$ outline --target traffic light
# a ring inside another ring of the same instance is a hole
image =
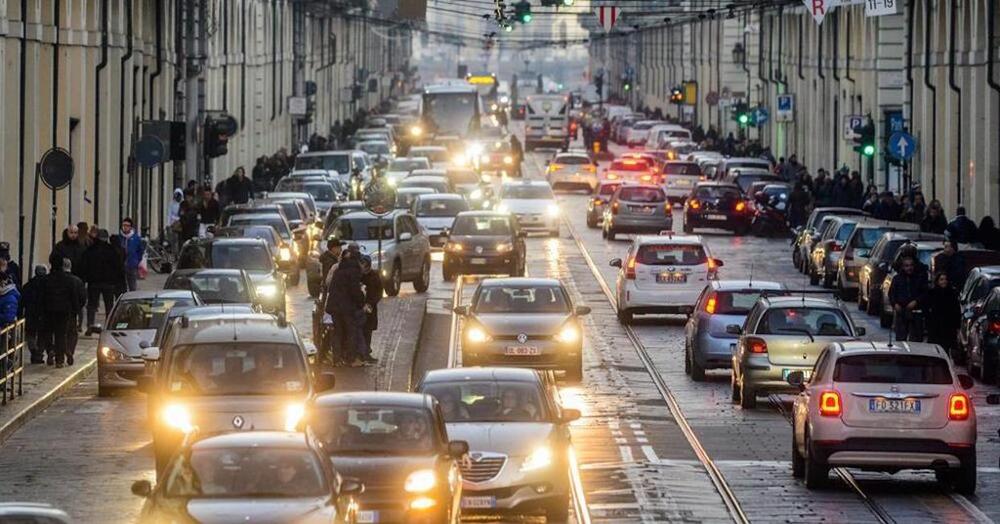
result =
[[[733,105],[732,119],[742,128],[749,127],[752,122],[752,116],[748,105],[744,102],[740,102]]]
[[[869,119],[864,125],[853,128],[855,134],[854,141],[855,144],[854,151],[866,157],[872,157],[876,154],[875,133],[875,127],[873,122]]]
[[[228,140],[235,134],[238,129],[238,125],[235,118],[227,113],[219,112],[218,113],[210,114],[205,118],[203,129],[204,137],[204,153],[206,157],[213,158],[226,155],[228,151]]]
[[[533,18],[531,4],[526,0],[522,0],[514,4],[515,15],[515,19],[524,24],[530,23]]]
[[[632,83],[630,79],[624,79],[622,89],[623,87],[623,91],[627,92],[631,91],[632,87]]]
[[[676,104],[682,104],[684,101],[684,95],[683,90],[679,87],[674,87],[671,89],[670,102]]]

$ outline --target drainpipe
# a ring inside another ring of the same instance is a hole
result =
[[[27,5],[27,0],[21,0],[22,35],[21,40],[19,75],[19,159],[19,183],[18,204],[19,208],[18,245],[18,264],[23,272],[25,244],[24,232],[26,218],[24,204],[25,180],[25,160],[26,154],[25,150],[26,140],[26,95],[27,31],[26,14],[28,10]],[[19,279],[24,275],[18,275]],[[29,271],[34,271],[29,267]]]
[[[804,54],[803,50],[804,30],[804,17],[798,16],[799,25],[798,29],[797,62],[797,74],[800,81],[805,80],[805,77],[803,73],[803,58]]]
[[[932,8],[931,2],[928,0],[925,3],[925,17],[924,66],[924,83],[926,90],[931,93],[930,97],[932,108],[931,137],[931,167],[930,171],[931,177],[931,198],[936,200],[936,158],[937,116],[936,111],[937,107],[936,90],[936,86],[931,83],[931,63],[930,58],[932,34],[931,14]]]
[[[949,82],[949,86],[952,92],[956,94],[958,99],[957,110],[958,123],[957,128],[956,163],[957,191],[958,195],[957,200],[958,205],[962,205],[963,201],[962,184],[962,140],[963,134],[962,91],[956,80],[956,51],[957,43],[956,39],[957,17],[956,9],[959,2],[952,0],[951,5],[949,40],[950,38]],[[987,45],[991,47],[995,44],[990,40]]]
[[[906,68],[906,77],[908,89],[909,113],[908,117],[912,120],[913,110],[914,89],[913,68],[913,31],[915,20],[915,0],[910,0],[907,7],[908,11],[907,33]],[[907,161],[905,165],[904,174],[905,187],[908,189],[912,186],[912,175],[910,171],[911,161]],[[987,67],[991,71],[993,66],[991,62],[988,62]],[[988,50],[988,55],[992,53],[992,46],[987,46]],[[993,5],[994,0],[988,0],[988,5]],[[990,74],[988,80],[992,82],[992,75]],[[992,29],[992,18],[989,25]]]
[[[987,82],[990,88],[996,93],[1000,93],[1000,83],[995,82],[994,71],[995,51],[993,45],[987,45]],[[995,23],[996,9],[996,0],[987,0],[987,5],[988,21],[987,26],[988,35],[987,42],[991,44],[995,41],[996,31]],[[1000,153],[1000,144],[999,142],[996,151]]]
[[[156,65],[154,71],[150,74],[148,95],[149,99],[149,109],[148,113],[150,121],[154,118],[155,91],[155,82],[162,72],[163,55],[162,36],[162,14],[163,9],[162,0],[156,0],[155,5],[155,51]],[[164,166],[162,162],[158,168],[160,184],[158,192],[160,197],[159,208],[159,220],[163,220],[164,214],[163,190]],[[147,228],[152,221],[151,219],[146,222]],[[147,208],[147,216],[150,214]]]
[[[246,95],[247,91],[246,84],[247,60],[246,58],[247,32],[247,15],[248,9],[244,5],[241,10],[242,14],[241,31],[241,57],[240,76],[241,80],[240,111],[241,116],[239,124],[241,128],[246,127]]]
[[[782,67],[782,59],[780,49],[778,55],[777,70],[776,81],[785,88],[787,93],[787,79]],[[779,43],[784,42],[784,34],[783,11],[783,7],[779,7],[777,12],[778,32],[778,39]],[[770,45],[773,49],[773,38]]]
[[[764,75],[764,33],[763,28],[764,14],[764,10],[762,7],[759,11],[760,30],[758,32],[758,78],[762,83],[761,96],[760,103],[765,103],[770,94],[770,82],[767,76]],[[757,130],[757,137],[763,143],[763,130],[758,125]],[[768,34],[773,33],[772,28],[769,23]]]
[[[125,186],[125,158],[124,154],[125,148],[125,80],[126,62],[132,59],[133,49],[132,6],[132,2],[125,1],[125,8],[126,34],[127,43],[126,52],[121,58],[121,65],[119,107],[119,180],[118,188],[121,193]],[[119,203],[119,222],[124,216],[125,198],[120,194]]]
[[[839,129],[840,113],[840,98],[841,96],[839,66],[839,26],[840,10],[831,14],[833,24],[832,47],[833,56],[831,63],[831,67],[835,93],[833,109],[834,113],[833,124],[833,161],[831,168],[834,172],[837,168],[837,163],[839,159],[839,154],[840,142],[837,135],[837,130]]]
[[[278,24],[278,18],[277,16],[278,4],[277,0],[273,0],[271,12],[272,18],[272,87],[272,105],[271,118],[272,122],[277,117],[277,106],[278,102],[277,97],[278,85],[277,87],[278,77]]]
[[[59,80],[59,51],[60,45],[59,32],[60,22],[61,0],[55,0],[54,5],[54,15],[53,19],[54,27],[53,58],[52,73],[53,73],[52,96],[52,128],[51,139],[52,147],[56,147],[58,138]],[[51,226],[51,241],[53,247],[58,240],[56,235],[57,207],[57,196],[56,192],[53,188],[51,191],[52,215]],[[72,192],[72,183],[69,188]],[[38,192],[37,186],[35,191]],[[72,198],[70,195],[70,202]]]
[[[851,53],[849,47],[845,55],[845,72],[844,79],[854,84],[856,83],[854,78],[851,77]],[[846,33],[845,38],[848,46],[850,46],[852,29],[852,18],[849,13],[846,17]]]
[[[92,223],[99,223],[101,197],[100,193],[101,123],[101,73],[108,63],[108,48],[109,0],[102,0],[101,11],[101,59],[95,70],[95,127],[94,150],[94,177],[93,216]],[[22,0],[22,5],[26,4],[26,0]]]
[[[223,56],[222,71],[222,104],[223,110],[228,112],[228,76],[229,54],[229,40],[230,10],[228,7],[228,2],[222,2],[221,9],[223,10],[222,25]]]

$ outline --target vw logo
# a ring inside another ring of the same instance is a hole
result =
[[[524,343],[528,340],[528,336],[523,333],[519,333],[516,338],[518,342],[523,344]]]
[[[245,422],[245,421],[242,416],[236,415],[232,420],[232,424],[235,428],[240,429],[242,428]]]
[[[476,246],[475,248],[475,252],[478,254],[482,254],[484,250],[483,246]]]
[[[675,271],[675,267],[668,267],[667,266],[666,271],[671,272]]]

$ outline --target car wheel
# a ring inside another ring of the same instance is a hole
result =
[[[686,343],[685,348],[684,371],[686,375],[691,375],[691,356],[690,349]]]
[[[397,296],[400,291],[402,279],[400,264],[394,261],[391,271],[389,280],[384,287],[385,291],[388,296]]]
[[[418,293],[423,293],[428,290],[430,283],[430,273],[431,263],[429,257],[424,259],[420,273],[417,278],[413,283],[414,290]]]
[[[633,320],[633,315],[630,311],[626,310],[619,309],[617,313],[617,317],[620,324],[625,325],[630,325]]]
[[[606,227],[602,227],[601,231],[601,235],[603,239],[607,239],[607,231]]]
[[[560,235],[560,230],[558,229],[556,229],[549,232],[549,236],[553,238],[558,238]]]
[[[980,370],[981,380],[987,384],[992,384],[995,382],[997,371],[997,357],[991,357],[986,352],[980,349],[982,362]]]
[[[822,283],[822,287],[825,289],[833,289],[834,279],[832,275],[824,275]]]
[[[616,233],[613,229],[609,228],[607,232],[607,239],[611,241],[615,241],[616,239]]]
[[[823,488],[829,481],[829,466],[825,464],[820,464],[818,460],[814,457],[811,444],[807,434],[805,440],[807,454],[804,460],[804,468],[805,483],[808,490]]]
[[[693,351],[689,351],[689,360],[690,376],[693,381],[697,382],[701,382],[705,380],[705,368],[698,364],[698,363],[694,356]]]
[[[587,216],[586,223],[587,227],[592,229],[597,227],[598,225],[596,218],[589,214]]]
[[[801,267],[801,255],[797,249],[793,249],[792,257],[793,263],[793,267],[799,271]]]
[[[870,290],[867,295],[867,299],[865,302],[865,310],[868,315],[875,316],[879,314],[880,304],[876,300],[874,296]]]
[[[741,225],[734,228],[734,235],[737,236],[745,236],[747,233],[749,228],[746,226]]]
[[[569,502],[568,497],[558,497],[553,501],[549,503],[545,511],[546,517],[546,522],[551,523],[564,523],[568,521],[569,515]]]
[[[862,295],[859,288],[857,295],[857,309],[862,312],[867,312],[867,301],[862,299]]]
[[[734,370],[731,376],[731,401],[734,405],[740,402],[740,391],[737,385],[736,379],[735,370]]]
[[[442,264],[442,277],[444,281],[449,282],[454,281],[456,276],[453,270],[447,265]]]
[[[740,396],[740,407],[745,410],[755,409],[757,404],[756,393],[752,390],[746,387],[745,383],[741,383],[739,392]]]
[[[972,446],[969,453],[964,460],[961,461],[960,467],[956,470],[952,470],[937,474],[938,480],[943,483],[948,484],[957,492],[962,495],[970,496],[975,494],[977,481],[977,466],[975,446]]]
[[[793,420],[792,444],[791,451],[792,474],[794,478],[802,478],[805,474],[805,462],[798,450],[796,442],[794,429],[796,425]]]
[[[99,383],[98,390],[98,396],[104,398],[113,396],[113,391],[110,387],[101,386]]]

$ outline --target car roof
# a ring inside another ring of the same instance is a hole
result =
[[[168,317],[178,317],[182,316],[190,318],[211,316],[216,317],[232,317],[234,314],[239,315],[256,314],[252,306],[248,304],[237,304],[206,304],[198,306],[174,307],[168,313]]]
[[[437,194],[433,188],[423,187],[401,187],[396,189],[397,196],[399,193],[406,194],[428,195]]]
[[[464,197],[462,195],[454,193],[427,193],[420,195],[420,200],[464,200]]]
[[[248,447],[261,447],[295,449],[307,450],[311,448],[304,433],[273,431],[240,431],[210,436],[197,441],[191,445],[192,450],[222,449]]]
[[[622,189],[629,188],[636,188],[657,189],[662,190],[662,186],[657,184],[626,181],[622,182]]]
[[[266,198],[271,199],[298,198],[306,200],[313,198],[311,194],[306,192],[284,191],[266,192]]]
[[[447,177],[444,175],[432,175],[429,174],[425,175],[414,175],[407,177],[402,181],[406,182],[434,182],[447,181]]]
[[[470,210],[461,212],[455,217],[463,217],[467,216],[480,217],[493,217],[510,218],[511,214],[498,211],[488,210]]]
[[[469,381],[475,381],[492,380],[540,383],[541,379],[535,370],[528,368],[498,367],[461,367],[457,368],[436,369],[428,372],[424,375],[422,383]]]
[[[772,290],[781,290],[785,289],[785,284],[773,281],[753,280],[713,280],[709,283],[714,290],[723,291],[730,291],[751,289]]]
[[[937,240],[941,241],[945,239],[945,235],[918,231],[905,231],[897,230],[895,231],[886,232],[883,236],[889,235],[887,240],[925,240],[930,241]]]
[[[547,181],[539,180],[522,179],[517,181],[510,180],[503,182],[503,186],[511,187],[514,186],[529,186],[546,187],[550,187],[550,185]]]
[[[328,156],[339,155],[348,155],[353,154],[359,152],[356,150],[337,150],[335,151],[315,151],[299,153],[296,157]]]
[[[590,158],[588,153],[582,150],[570,151],[560,152],[555,155],[555,158],[566,157],[570,156],[575,157],[585,157]]]
[[[857,354],[879,354],[888,352],[914,354],[928,356],[947,357],[939,345],[931,343],[899,341],[843,341],[831,345],[834,352],[843,356]]]
[[[918,250],[923,251],[934,251],[942,249],[942,245],[940,242],[934,241],[919,240],[911,243],[915,245]]]
[[[982,274],[991,277],[1000,276],[1000,265],[990,265],[986,266],[979,266],[973,269],[978,271]]]
[[[415,146],[411,147],[408,154],[412,157],[415,156],[420,156],[414,154],[414,151],[447,151],[447,148],[443,146],[429,145],[425,145],[423,146]]]
[[[788,294],[790,295],[770,296],[761,297],[769,307],[815,307],[841,309],[841,303],[837,300],[833,298],[827,298],[815,296],[800,295]]]
[[[696,189],[702,187],[720,187],[733,188],[740,191],[740,186],[734,183],[729,182],[717,181],[702,181],[697,183],[694,187]]]
[[[190,298],[195,294],[189,290],[165,289],[159,290],[140,290],[127,292],[119,296],[118,300],[140,300],[144,299],[171,298]]]
[[[703,238],[699,235],[673,234],[667,235],[636,235],[634,238],[634,245],[665,245],[669,244],[686,245],[704,245]]]
[[[227,275],[240,275],[245,270],[239,269],[205,268],[191,268],[189,269],[177,269],[170,275],[181,275],[185,276],[195,274]]]
[[[255,342],[277,344],[297,344],[298,340],[291,325],[286,323],[280,323],[276,317],[264,313],[242,314],[236,313],[230,314],[226,313],[215,317],[199,318],[192,319],[187,327],[179,330],[176,341],[176,345],[221,343],[234,342]]]
[[[361,210],[357,210],[351,211],[340,216],[339,219],[350,218],[350,219],[357,218],[377,218],[377,216],[369,211],[363,209]],[[386,219],[393,218],[402,214],[406,214],[405,210],[394,209],[382,217]]]
[[[552,278],[528,277],[502,277],[500,278],[485,278],[480,282],[479,287],[523,286],[554,287],[561,287],[561,283],[558,279]]]
[[[217,244],[228,245],[266,245],[266,241],[260,238],[242,237],[214,237],[212,238],[198,239],[195,243],[199,245],[208,246]],[[238,216],[242,218],[247,217],[253,217],[258,215],[247,214]]]
[[[349,406],[359,405],[382,406],[391,406],[421,408],[429,408],[432,404],[432,399],[427,395],[419,393],[413,393],[390,391],[354,391],[356,392],[328,393],[319,395],[314,399],[313,404],[318,407]]]

